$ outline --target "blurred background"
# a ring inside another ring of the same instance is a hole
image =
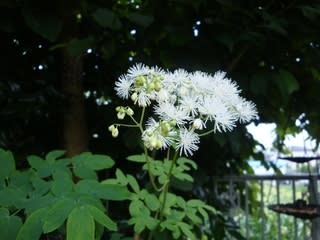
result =
[[[66,149],[69,156],[88,151],[111,155],[117,162],[117,166],[135,174],[137,170],[126,164],[125,156],[142,151],[137,132],[130,130],[123,130],[117,139],[112,139],[107,129],[115,120],[115,106],[125,104],[115,96],[114,83],[129,67],[138,62],[171,70],[184,67],[188,71],[200,70],[211,73],[220,70],[227,72],[227,76],[237,82],[242,90],[242,95],[256,104],[260,117],[248,126],[243,125],[226,134],[214,134],[202,139],[200,148],[194,157],[200,167],[194,174],[196,180],[194,186],[183,186],[220,209],[227,205],[217,199],[212,183],[216,177],[261,173],[284,174],[289,169],[297,171],[295,165],[286,165],[276,160],[281,156],[292,156],[297,153],[316,157],[320,138],[320,96],[320,5],[318,1],[210,0],[112,0],[108,1],[94,0],[65,1],[13,0],[0,0],[0,31],[1,43],[0,66],[0,147],[13,151],[19,168],[24,169],[27,165],[25,157],[31,154],[43,155],[52,149]],[[216,220],[211,232],[215,239],[223,239],[230,236],[241,239],[241,232],[234,221],[226,218]],[[252,201],[259,201],[259,197],[251,194]],[[260,191],[251,187],[252,193]]]

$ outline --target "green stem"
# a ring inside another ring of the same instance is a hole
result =
[[[172,173],[178,157],[178,152],[175,152],[170,168],[168,174],[166,183],[162,186],[163,196],[163,200],[159,211],[157,211],[155,215],[155,219],[159,219],[160,220],[157,227],[151,231],[150,232],[148,238],[148,240],[151,240],[154,232],[159,226],[163,219],[164,211],[166,203],[167,197],[168,192],[172,175]],[[167,152],[167,158],[169,161],[170,155],[170,147]]]
[[[118,126],[129,127],[140,127],[138,125],[124,124],[115,123],[114,125]]]
[[[208,135],[213,132],[215,132],[215,129],[212,129],[208,131],[197,135],[200,137],[202,137]]]
[[[163,219],[163,216],[168,192],[171,179],[172,175],[172,172],[176,163],[178,156],[178,152],[175,152],[170,168],[168,174],[167,181],[164,186],[165,186],[163,192],[163,201],[160,209],[160,213],[159,215],[160,223]]]
[[[140,120],[140,123],[141,125],[144,119],[145,111],[146,108],[144,107],[143,106]]]
[[[155,191],[158,192],[162,191],[162,186],[161,188],[157,187],[157,186],[154,180],[154,177],[151,172],[150,160],[148,154],[147,148],[144,145],[144,152],[147,165],[149,178],[152,185]]]
[[[138,127],[141,125],[135,120],[136,119],[131,116],[129,116],[132,120],[137,126]]]

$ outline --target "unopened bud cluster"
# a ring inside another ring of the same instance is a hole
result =
[[[117,118],[121,120],[124,119],[124,118],[126,115],[131,116],[134,114],[133,110],[129,107],[118,106],[117,108],[116,106]]]
[[[116,138],[117,137],[119,133],[118,128],[114,125],[110,125],[108,128],[109,132],[110,131],[112,135],[112,137]]]

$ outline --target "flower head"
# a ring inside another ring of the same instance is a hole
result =
[[[190,131],[185,128],[181,128],[179,132],[179,134],[178,141],[176,145],[176,148],[179,152],[181,156],[183,152],[185,156],[193,155],[194,150],[195,151],[198,150],[198,146],[196,145],[200,143],[199,137],[194,131]]]
[[[153,108],[153,118],[149,119],[142,134],[142,139],[145,146],[150,150],[157,149],[164,149],[172,147],[179,151],[180,155],[191,155],[198,149],[199,139],[198,133],[202,135],[207,128],[207,123],[212,122],[214,132],[223,132],[230,131],[236,126],[237,122],[242,123],[246,123],[257,117],[257,113],[255,105],[251,102],[239,96],[241,92],[238,85],[233,81],[226,77],[226,72],[218,71],[212,75],[201,71],[190,72],[180,69],[171,72],[165,71],[158,67],[151,67],[138,63],[131,67],[125,75],[121,75],[115,85],[115,89],[118,96],[124,99],[130,98],[137,105],[144,108],[149,106]],[[130,116],[140,129],[143,123],[134,119],[134,113],[132,109],[128,107],[122,107],[117,110],[119,119],[123,119],[126,115]],[[114,136],[118,136],[118,130],[114,127],[110,130]],[[146,118],[140,116],[141,121]],[[143,113],[150,112],[142,110]]]
[[[115,89],[119,97],[124,99],[128,99],[129,95],[130,95],[131,85],[133,84],[133,80],[129,78],[125,75],[121,75],[119,79],[115,84]]]

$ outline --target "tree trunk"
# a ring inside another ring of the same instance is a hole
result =
[[[63,91],[67,98],[67,107],[63,117],[63,145],[67,152],[67,156],[73,156],[82,152],[88,150],[88,139],[87,126],[85,116],[85,111],[83,90],[82,79],[82,72],[83,58],[81,57],[76,58],[76,57],[70,55],[67,48],[63,48],[62,53],[62,87]]]

